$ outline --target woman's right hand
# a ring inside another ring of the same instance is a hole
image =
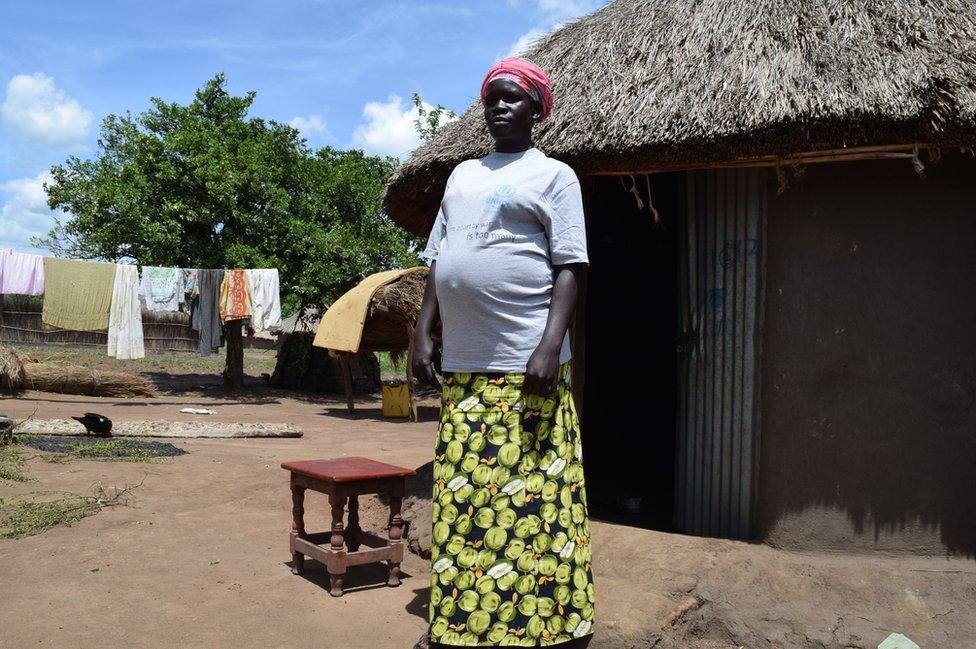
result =
[[[434,343],[430,336],[417,329],[414,336],[414,345],[411,369],[414,377],[420,381],[440,390],[441,386],[433,366]]]

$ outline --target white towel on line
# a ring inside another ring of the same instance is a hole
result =
[[[281,315],[279,274],[278,269],[248,269],[244,271],[246,284],[251,305],[251,326],[257,331],[281,328]]]
[[[140,287],[138,268],[134,265],[124,264],[117,264],[110,314],[108,334],[108,355],[121,359],[136,359],[145,357],[144,337],[142,323],[142,307],[139,299]]]

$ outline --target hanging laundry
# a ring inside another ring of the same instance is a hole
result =
[[[147,309],[154,311],[179,311],[184,299],[184,271],[180,268],[144,266],[142,270],[142,276],[140,291],[145,299]]]
[[[185,282],[184,289],[185,296],[189,299],[199,295],[197,279],[197,269],[184,269]]]
[[[199,269],[196,274],[198,296],[193,299],[191,311],[191,325],[193,329],[199,332],[200,353],[205,356],[209,356],[222,345],[222,325],[219,311],[220,293],[224,274],[224,270],[217,270]]]
[[[255,331],[281,328],[281,316],[279,274],[278,269],[249,269],[244,271],[251,308],[251,324]]]
[[[108,332],[108,355],[121,359],[136,359],[145,357],[144,337],[142,322],[142,307],[139,299],[140,287],[138,268],[134,265],[118,264],[116,271],[113,290]]]
[[[44,272],[43,257],[35,254],[22,253],[11,250],[2,250],[0,254],[0,294],[41,295],[44,290]]]
[[[42,323],[47,326],[79,331],[104,330],[108,328],[116,270],[116,264],[52,258],[43,258],[44,284],[44,302],[42,312]]]
[[[220,292],[220,317],[223,322],[247,318],[251,315],[251,311],[245,274],[243,270],[226,270],[224,274]]]

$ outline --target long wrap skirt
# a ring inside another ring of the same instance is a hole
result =
[[[460,646],[552,646],[592,633],[594,612],[591,550],[579,424],[572,394],[570,360],[560,365],[556,390],[546,397],[522,395],[522,373],[449,373],[444,376],[439,434],[434,463],[431,596],[429,611],[431,640],[442,644]]]

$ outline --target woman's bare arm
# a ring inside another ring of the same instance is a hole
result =
[[[528,360],[522,392],[532,395],[546,395],[555,388],[558,371],[561,346],[575,309],[578,293],[580,277],[585,266],[584,264],[568,264],[554,267],[555,279],[546,326],[539,344]]]
[[[412,368],[413,376],[420,381],[428,384],[438,389],[441,387],[432,364],[434,348],[432,333],[438,315],[439,307],[435,284],[435,277],[436,261],[431,264],[427,279],[426,286],[418,319],[414,334]]]

